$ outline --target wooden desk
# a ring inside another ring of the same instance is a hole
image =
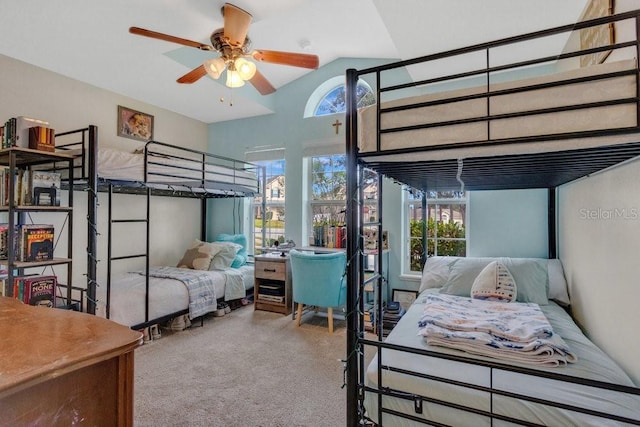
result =
[[[134,349],[142,343],[142,334],[111,321],[88,314],[64,310],[29,306],[11,298],[0,296],[0,410],[2,426],[42,425],[51,426],[89,425],[100,426],[133,426],[133,389]]]

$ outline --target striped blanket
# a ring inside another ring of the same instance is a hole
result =
[[[192,319],[213,311],[217,310],[217,303],[213,281],[214,279],[210,272],[183,268],[167,267],[153,267],[149,269],[149,277],[168,278],[178,280],[184,283],[188,291],[189,297],[189,317]],[[144,272],[137,273],[144,275]]]
[[[493,357],[514,362],[551,366],[557,366],[575,362],[577,359],[560,336],[554,333],[551,326],[537,304],[533,303],[509,303],[481,300],[442,294],[429,294],[426,299],[424,310],[419,322],[419,334],[425,337],[428,344],[453,348],[479,355]]]

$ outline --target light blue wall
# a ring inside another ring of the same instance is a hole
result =
[[[477,191],[469,194],[468,228],[469,230],[467,252],[467,256],[494,256],[533,257],[546,258],[548,254],[547,212],[548,202],[548,191],[544,189],[528,190]]]
[[[247,151],[259,146],[284,147],[286,164],[286,238],[303,243],[308,237],[302,236],[303,224],[302,211],[303,199],[302,158],[304,144],[339,140],[344,141],[344,125],[339,127],[339,135],[335,135],[335,129],[332,125],[337,118],[344,124],[344,114],[319,117],[303,118],[304,109],[309,97],[318,86],[330,78],[345,75],[346,69],[351,68],[361,69],[379,65],[390,61],[377,59],[338,59],[290,83],[271,95],[276,113],[252,118],[209,124],[209,147],[212,152],[235,158],[243,159]],[[216,234],[230,229],[233,225],[232,219],[228,212],[229,201],[215,200],[211,215],[210,234]]]
[[[340,127],[339,135],[335,135],[335,129],[332,125],[337,118],[344,123],[344,114],[303,119],[303,112],[308,98],[317,87],[328,79],[338,75],[344,75],[347,68],[361,69],[383,64],[384,60],[339,59],[281,88],[273,96],[274,114],[239,120],[209,124],[209,147],[211,151],[225,156],[243,159],[247,151],[260,146],[284,147],[286,163],[286,238],[292,239],[298,244],[306,245],[308,238],[304,233],[304,194],[303,153],[305,146],[339,142],[344,145],[344,126]],[[508,256],[546,256],[547,210],[546,190],[518,191],[504,197],[491,192],[475,192],[470,199],[470,243],[475,245],[469,255],[486,256],[497,254]],[[386,179],[383,188],[383,209],[384,227],[389,233],[390,250],[389,263],[389,288],[418,289],[420,281],[400,276],[402,262],[401,255],[402,225],[399,213],[402,205],[402,191],[400,186]],[[234,200],[210,200],[209,237],[235,229],[239,231],[242,221],[232,214]]]

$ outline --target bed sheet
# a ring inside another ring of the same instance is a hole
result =
[[[128,326],[139,324],[145,322],[145,276],[137,273],[128,273],[112,281],[110,309],[110,319],[118,323]],[[186,286],[181,281],[167,278],[150,277],[149,318],[153,319],[187,309],[189,305],[189,297]],[[208,271],[213,278],[217,300],[224,298],[226,277],[224,270]],[[254,281],[254,271],[253,264],[247,264],[235,270],[242,273],[245,290],[253,289]],[[106,304],[98,304],[96,315],[106,317]],[[99,292],[98,299],[106,302],[106,288],[102,286],[97,288]]]
[[[640,420],[640,397],[592,387],[501,370],[495,370],[492,376],[490,368],[476,365],[382,348],[382,364],[410,370],[422,374],[459,381],[478,387],[486,387],[528,395]],[[492,402],[489,392],[479,389],[471,389],[423,378],[382,370],[382,386],[469,406],[473,408],[521,419],[546,425],[568,425],[601,426],[622,424],[578,413],[529,402],[517,401],[510,397],[495,396]],[[634,387],[633,383],[617,364],[585,337],[567,313],[559,306],[552,302],[541,307],[554,329],[578,356],[578,362],[564,367],[535,369]],[[439,405],[424,404],[424,414],[415,414],[413,400],[384,396],[383,407],[409,415],[457,426],[509,425],[487,417]],[[422,293],[388,336],[386,342],[443,353],[471,357],[460,351],[427,345],[423,337],[419,336],[417,323],[423,310],[425,294],[439,289],[429,289]],[[378,395],[368,391],[365,395],[365,406],[371,419],[377,420]],[[405,426],[425,425],[388,414],[383,414],[384,425]],[[378,353],[367,368],[367,385],[377,386]],[[488,358],[470,357],[481,360],[493,360]]]

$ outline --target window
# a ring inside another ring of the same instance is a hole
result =
[[[346,231],[342,230],[337,231],[334,229],[346,227],[346,158],[344,154],[335,155],[317,156],[311,158],[311,174],[310,207],[314,246],[337,247],[344,247],[346,236]],[[363,190],[365,202],[364,212],[366,216],[365,221],[372,222],[377,220],[376,204],[377,200],[377,182],[375,173],[366,169]]]
[[[304,114],[304,118],[308,117],[321,116],[345,112],[345,106],[346,96],[344,80],[344,76],[336,76],[326,81],[317,87],[309,98],[305,107]],[[375,94],[367,82],[363,80],[359,80],[356,88],[357,104],[359,108],[375,104]]]
[[[466,256],[466,192],[427,192],[427,256]],[[421,258],[424,249],[422,241],[423,220],[422,215],[422,193],[417,193],[405,191],[405,229],[406,243],[403,270],[409,274],[420,273],[422,269]]]
[[[318,104],[314,112],[314,116],[320,116],[345,112],[346,94],[345,85],[343,84],[334,88],[324,96]],[[357,98],[357,107],[361,108],[375,103],[375,97],[372,90],[369,85],[361,81],[359,81],[356,88]]]
[[[279,160],[259,161],[253,162],[265,167],[266,181],[266,209],[264,213],[262,210],[262,197],[258,196],[253,199],[253,217],[254,251],[257,254],[261,253],[260,248],[272,246],[276,240],[280,243],[284,242],[285,230],[285,160]],[[265,237],[266,241],[262,241],[262,227],[264,222],[265,228]]]

